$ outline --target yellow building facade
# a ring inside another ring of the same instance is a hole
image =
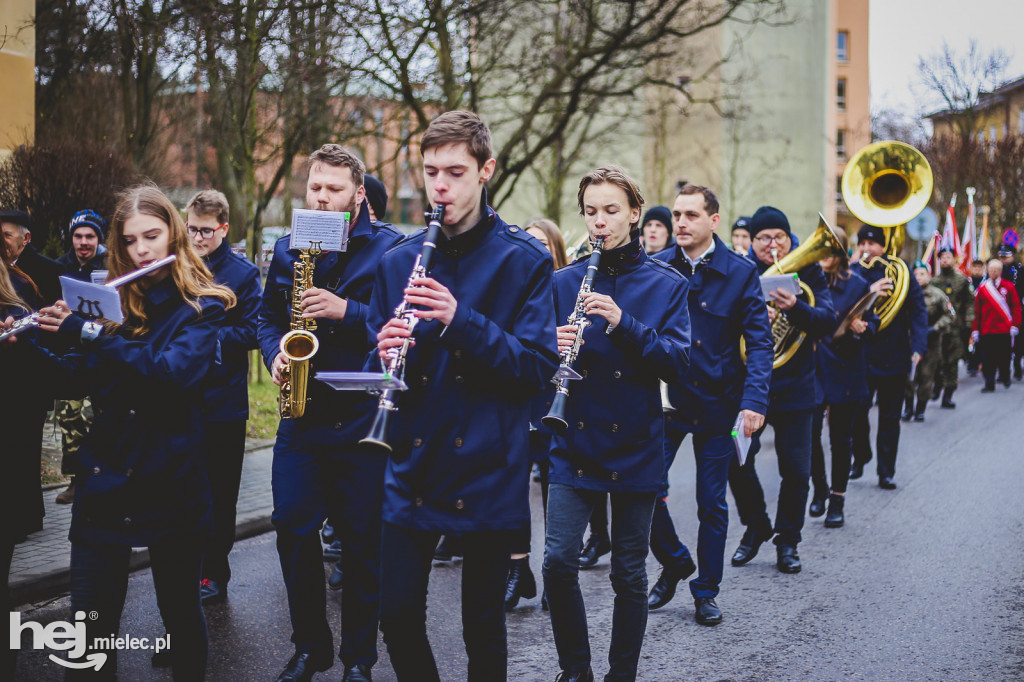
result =
[[[982,142],[995,142],[1004,138],[1008,135],[1024,135],[1024,76],[1005,84],[989,93],[983,93],[979,99],[979,105],[974,113],[976,117],[972,126],[972,135]],[[946,110],[931,114],[927,117],[932,121],[934,138],[953,136],[955,114]]]
[[[32,144],[34,139],[35,35],[33,24],[35,4],[32,0],[0,0],[0,30],[6,30],[6,34],[0,37],[0,91],[3,95],[3,102],[0,106],[0,159],[21,144]]]

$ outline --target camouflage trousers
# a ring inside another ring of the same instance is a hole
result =
[[[946,338],[951,334],[943,334],[936,340],[929,340],[928,350],[918,363],[916,368],[908,378],[905,393],[905,398],[908,404],[915,404],[919,406],[916,412],[923,412],[926,405],[932,394],[933,382],[938,379],[942,364],[943,356],[941,352]]]
[[[78,473],[78,461],[77,452],[82,441],[88,432],[93,419],[93,412],[91,400],[87,397],[81,400],[58,400],[56,410],[56,420],[62,434],[62,455],[61,473],[67,477]]]
[[[967,359],[967,341],[969,341],[969,331],[965,334],[959,330],[955,332],[943,334],[939,352],[941,356],[938,372],[935,377],[936,387],[956,390],[958,386],[958,370],[960,358]]]

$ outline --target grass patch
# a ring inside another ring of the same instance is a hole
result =
[[[247,436],[253,438],[275,438],[279,422],[278,403],[279,389],[264,372],[260,381],[250,381],[248,388],[249,392],[249,403],[250,415],[247,424]]]

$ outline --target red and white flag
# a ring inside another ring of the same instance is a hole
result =
[[[962,243],[962,252],[959,256],[958,261],[958,267],[961,273],[966,276],[970,276],[970,265],[974,257],[974,245],[976,240],[975,205],[974,200],[975,188],[969,186],[966,191],[968,196],[968,213],[965,225]]]
[[[940,251],[948,249],[952,251],[958,263],[961,256],[961,248],[958,231],[956,226],[954,209],[956,204],[956,193],[951,198],[947,211],[946,221],[939,248]]]

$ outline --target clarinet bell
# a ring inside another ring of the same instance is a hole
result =
[[[560,435],[564,435],[568,428],[568,423],[565,415],[567,400],[567,392],[564,393],[560,390],[555,393],[549,413],[542,418],[542,423]]]
[[[392,451],[392,447],[388,444],[387,440],[390,417],[392,410],[384,408],[379,408],[376,414],[370,430],[366,437],[359,441],[360,444],[368,446],[369,450],[389,455]]]

